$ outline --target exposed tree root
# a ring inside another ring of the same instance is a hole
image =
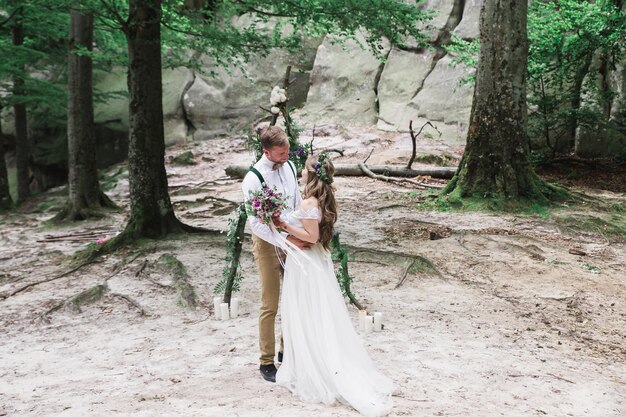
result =
[[[124,266],[130,264],[146,251],[140,251],[128,261],[125,259],[114,266],[113,271],[102,283],[90,288],[55,305],[44,313],[40,314],[39,319],[49,323],[49,315],[66,306],[71,310],[77,312],[81,312],[80,306],[94,303],[100,300],[109,292],[108,281],[119,273]],[[131,304],[139,309],[142,316],[148,315],[144,309],[137,303],[129,297],[118,293],[110,293],[111,296],[119,297],[124,299]]]
[[[394,288],[395,289],[399,288],[405,281],[407,276],[408,276],[409,271],[415,266],[416,260],[414,259],[406,268],[402,276],[398,281],[398,282]]]
[[[66,307],[75,312],[78,313],[82,312],[81,306],[92,304],[99,300],[109,291],[109,287],[106,283],[102,283],[90,288],[70,298],[64,303]]]
[[[58,224],[66,222],[72,222],[90,219],[99,219],[104,217],[107,215],[107,211],[118,211],[120,208],[104,193],[100,191],[98,198],[98,202],[91,206],[81,207],[77,207],[68,200],[60,212],[51,219],[53,223]]]
[[[139,310],[141,316],[147,316],[148,314],[143,307],[135,301],[129,297],[125,295],[117,293],[110,293],[109,295],[114,297],[118,297],[123,299],[133,306]]]
[[[15,290],[7,295],[1,295],[0,298],[5,299],[15,295],[37,285],[49,282],[62,278],[78,270],[87,265],[98,262],[99,261],[93,260],[89,260],[84,262],[76,267],[68,271],[56,276],[51,277],[47,279],[28,284]]]
[[[409,273],[423,272],[430,275],[436,275],[443,278],[442,274],[430,260],[420,255],[416,255],[399,252],[392,252],[366,248],[356,247],[350,247],[350,252],[354,257],[354,262],[377,263],[384,265],[405,265],[405,270],[403,274],[399,279],[394,289],[398,288],[404,284]]]
[[[148,262],[149,261],[145,260],[141,263],[143,264],[137,270],[135,273],[135,277],[137,277],[142,273],[146,266],[147,266]]]
[[[221,233],[217,231],[185,224],[172,215],[169,220],[165,220],[161,228],[161,234],[157,236],[147,236],[142,232],[138,230],[138,226],[129,222],[123,232],[98,247],[93,247],[77,253],[76,257],[92,260],[104,255],[112,253],[123,247],[137,243],[141,238],[151,239],[155,239],[169,235],[183,234],[187,233],[192,234],[210,234]]]
[[[157,265],[166,270],[173,276],[173,287],[177,289],[178,295],[177,304],[186,308],[195,308],[197,304],[197,299],[195,289],[189,282],[189,276],[184,265],[172,254],[164,254],[157,260]]]

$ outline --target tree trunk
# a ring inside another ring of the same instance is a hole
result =
[[[444,190],[446,194],[454,194],[459,197],[481,197],[534,198],[538,193],[540,181],[529,164],[529,147],[527,134],[526,73],[528,50],[527,27],[527,0],[485,0],[482,6],[480,24],[481,49],[465,152],[456,175]]]
[[[93,16],[90,12],[83,14],[77,10],[72,10],[71,15],[68,66],[68,162],[69,172],[68,179],[69,197],[65,207],[55,219],[83,220],[89,217],[98,216],[97,210],[104,206],[114,206],[108,198],[100,189],[97,175],[95,145],[93,106],[93,80],[92,61],[90,57],[77,55],[72,52],[81,47],[91,51],[93,46]]]
[[[380,174],[392,177],[405,177],[428,176],[433,178],[448,179],[453,177],[457,169],[454,167],[439,167],[412,169],[408,169],[404,166],[380,165],[368,165],[368,167],[374,174]],[[334,176],[366,176],[358,164],[335,164]],[[249,171],[249,166],[243,165],[230,165],[225,168],[225,174],[235,178],[244,178]]]
[[[165,147],[162,102],[161,45],[160,23],[161,15],[161,0],[130,0],[129,5],[129,19],[126,33],[128,44],[129,65],[128,72],[128,87],[130,99],[129,111],[130,125],[129,152],[129,179],[131,212],[124,234],[128,238],[134,239],[142,236],[154,238],[168,234],[186,230],[185,226],[175,217],[169,195],[164,156]]]
[[[7,168],[6,166],[4,146],[2,142],[2,138],[0,138],[0,210],[7,210],[12,208],[13,204],[9,189]]]
[[[16,101],[14,105],[16,144],[17,185],[17,197],[18,203],[24,202],[30,195],[29,148],[27,130],[27,116],[25,103],[21,102],[25,95],[24,68],[22,67],[19,74],[13,75],[13,96]],[[16,23],[12,28],[12,37],[13,45],[18,46],[23,45],[24,39],[23,27],[20,23]]]
[[[584,80],[588,73],[592,62],[593,51],[590,51],[583,56],[582,63],[575,73],[571,96],[570,105],[572,112],[566,121],[567,125],[568,150],[572,150],[575,148],[576,140],[576,133],[578,126],[578,114],[582,101],[582,88]]]

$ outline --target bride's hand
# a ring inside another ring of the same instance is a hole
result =
[[[272,216],[272,221],[275,226],[284,230],[286,230],[287,225],[284,221],[283,222],[279,216],[274,216],[273,218]]]

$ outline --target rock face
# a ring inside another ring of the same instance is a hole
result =
[[[201,140],[227,134],[250,130],[255,120],[268,116],[268,112],[259,107],[270,108],[269,97],[273,86],[282,84],[287,66],[292,64],[290,94],[290,105],[298,107],[305,102],[309,84],[309,74],[312,68],[316,50],[321,40],[311,40],[299,54],[289,54],[284,51],[272,51],[269,56],[255,59],[243,68],[230,69],[230,74],[224,69],[218,70],[218,77],[210,77],[196,73],[193,82],[183,95],[184,110],[194,140]],[[209,60],[205,59],[208,68],[211,64]]]
[[[429,121],[436,125],[442,135],[440,137],[434,130],[435,137],[447,143],[464,143],[472,100],[473,89],[460,83],[470,72],[460,66],[451,66],[451,58],[447,56],[437,60],[435,54],[426,52],[420,55],[394,50],[390,55],[379,84],[379,94],[380,108],[378,127],[383,130],[392,130],[409,131],[409,121],[413,120],[414,129]],[[410,82],[399,84],[398,79]]]
[[[348,125],[370,125],[375,123],[377,119],[377,82],[384,65],[367,50],[362,49],[354,40],[347,41],[344,47],[328,36],[318,48],[316,57],[309,81],[310,85],[305,106],[300,117],[308,124],[333,122]],[[387,55],[389,49],[385,49],[380,54]]]

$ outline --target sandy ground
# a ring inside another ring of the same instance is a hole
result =
[[[566,227],[553,216],[498,215],[417,210],[418,197],[407,188],[362,178],[337,178],[342,240],[361,252],[350,265],[354,292],[370,311],[384,311],[387,319],[384,332],[362,335],[372,358],[397,385],[392,416],[625,416],[626,410],[626,253],[624,237]],[[257,337],[258,281],[248,242],[242,257],[241,317],[219,322],[213,316],[212,291],[224,266],[224,235],[211,234],[147,242],[139,252],[124,250],[74,272],[9,296],[14,290],[69,272],[68,256],[106,233],[120,230],[126,222],[124,212],[105,219],[59,229],[43,225],[56,208],[40,204],[60,199],[58,190],[42,195],[29,213],[16,213],[0,217],[0,332],[0,415],[26,417],[81,416],[358,416],[349,406],[304,403],[282,388],[263,381],[259,375]],[[169,148],[168,156],[191,150],[198,164],[190,167],[167,165],[174,204],[182,221],[216,230],[225,230],[230,212],[241,197],[239,181],[224,178],[223,168],[230,163],[249,163],[253,159],[240,140],[222,140]],[[362,160],[376,146],[369,163],[400,162],[410,145],[407,137],[367,130],[347,132],[330,127],[314,140],[320,147],[344,147],[347,155],[338,162]],[[194,311],[178,307],[171,275],[153,266],[163,253],[174,254],[185,266],[200,303]],[[65,307],[45,315],[46,311],[86,289],[107,281],[109,293],[78,311]],[[380,251],[422,256],[433,262],[439,273],[410,272],[402,285],[396,288],[408,265],[402,258],[380,256]],[[125,208],[128,182],[122,178],[108,194]],[[582,190],[609,202],[624,203],[626,195],[596,190]],[[559,215],[603,216],[587,208],[563,208]],[[418,150],[460,152],[428,141],[420,141]],[[76,233],[92,231],[86,240],[76,240]],[[353,322],[357,323],[357,310],[351,307]],[[434,231],[441,239],[428,239]]]

